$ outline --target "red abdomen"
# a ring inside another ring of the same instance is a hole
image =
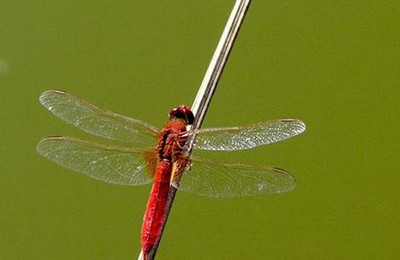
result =
[[[158,164],[154,178],[154,181],[150,195],[147,205],[146,210],[143,221],[141,237],[141,242],[142,248],[144,255],[147,255],[155,244],[157,240],[161,233],[162,225],[164,218],[167,204],[168,194],[170,186],[170,180],[172,168],[172,163],[167,160],[163,160]]]

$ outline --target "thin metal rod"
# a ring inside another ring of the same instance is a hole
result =
[[[236,38],[246,13],[250,4],[251,0],[237,0],[234,6],[218,44],[205,75],[194,102],[192,106],[192,111],[195,117],[194,123],[190,127],[190,129],[193,134],[189,135],[187,142],[185,146],[185,150],[190,156],[193,147],[197,131],[201,126],[214,93]],[[154,259],[172,206],[176,194],[177,188],[171,185],[168,197],[168,203],[160,237],[149,254],[148,259]]]

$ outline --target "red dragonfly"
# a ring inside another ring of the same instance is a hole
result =
[[[62,166],[105,182],[122,185],[141,185],[153,182],[152,188],[142,226],[142,252],[145,256],[151,249],[160,235],[167,202],[167,195],[171,185],[181,190],[211,197],[238,197],[280,193],[292,190],[295,186],[295,179],[282,168],[234,163],[224,163],[191,155],[189,158],[182,150],[190,133],[186,128],[195,120],[189,107],[184,105],[173,109],[169,114],[169,121],[161,131],[148,123],[101,109],[74,96],[58,90],[49,90],[40,95],[40,102],[56,116],[90,134],[114,141],[115,144],[91,142],[69,137],[49,137],[42,140],[36,147],[40,154]],[[281,119],[273,121],[264,122],[238,127],[212,128],[198,130],[194,149],[217,151],[232,151],[248,149],[284,140],[299,134],[305,130],[305,125],[302,121],[294,119]],[[139,148],[155,142],[156,137],[158,141],[156,148]],[[184,173],[187,163],[192,167]],[[184,174],[178,186],[176,181]]]

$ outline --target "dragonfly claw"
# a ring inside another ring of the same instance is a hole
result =
[[[173,181],[171,184],[171,186],[175,188],[176,189],[180,188],[179,187],[179,183],[177,181]]]

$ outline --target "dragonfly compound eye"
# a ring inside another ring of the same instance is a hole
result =
[[[194,116],[192,112],[191,111],[190,107],[185,105],[181,105],[181,106],[175,108],[171,110],[171,111],[169,114],[169,119],[178,118],[185,120],[188,125],[190,125],[192,124],[194,120]]]

